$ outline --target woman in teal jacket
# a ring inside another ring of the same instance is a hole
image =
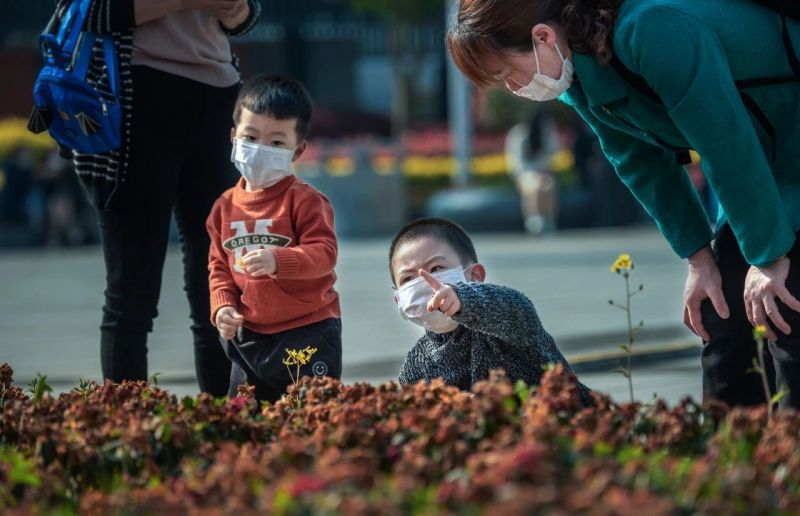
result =
[[[800,259],[797,233],[800,228],[800,68],[793,70],[785,44],[781,15],[750,0],[460,0],[456,22],[448,32],[447,44],[455,64],[478,86],[505,85],[516,94],[534,100],[558,99],[572,106],[598,135],[603,150],[619,176],[655,220],[676,253],[690,264],[684,299],[684,321],[703,341],[704,395],[735,404],[758,404],[765,400],[759,377],[749,372],[756,348],[752,338],[752,326],[766,325],[777,385],[786,392],[780,405],[800,407],[800,301],[800,267],[791,263]],[[721,206],[715,233],[679,157],[694,148],[703,157],[703,168]],[[738,89],[735,80],[782,77],[782,82]],[[785,29],[791,41],[800,42],[800,23],[788,18]]]

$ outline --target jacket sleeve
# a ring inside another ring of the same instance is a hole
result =
[[[574,105],[575,109],[598,137],[602,151],[622,181],[654,220],[659,229],[679,257],[686,258],[707,245],[712,239],[711,226],[706,213],[684,167],[677,165],[674,154],[607,125],[596,118],[592,112],[584,106]]]
[[[247,0],[249,11],[248,17],[239,25],[231,29],[227,28],[221,24],[220,25],[223,31],[230,36],[240,36],[245,34],[251,30],[259,21],[261,13],[261,5],[259,0]]]
[[[328,200],[322,194],[315,192],[298,204],[293,211],[293,216],[298,245],[291,247],[271,247],[276,259],[276,277],[286,279],[309,279],[320,278],[333,272],[337,259],[338,249],[334,226],[334,217],[333,210]]]
[[[132,30],[135,26],[135,15],[134,4],[135,0],[91,0],[87,17],[85,24],[85,30],[102,34],[114,32],[124,32]],[[74,0],[56,0],[56,10],[59,15],[63,14],[63,10]]]
[[[206,228],[210,237],[209,262],[208,266],[209,272],[210,310],[211,322],[215,326],[215,315],[220,308],[227,305],[238,307],[241,293],[235,283],[230,271],[227,254],[222,244],[221,229],[221,211],[217,202],[214,206],[206,222]]]
[[[726,53],[715,31],[701,20],[666,6],[656,6],[644,10],[626,38],[631,43],[619,57],[626,65],[646,79],[662,100],[672,120],[690,144],[703,158],[704,170],[748,263],[758,266],[767,266],[789,251],[794,244],[795,234],[784,208],[775,179],[753,123],[735,85]]]
[[[554,340],[544,328],[532,302],[520,292],[511,288],[493,284],[469,282],[471,283],[457,283],[452,286],[461,303],[461,310],[452,317],[457,322],[471,329],[497,338],[513,346],[540,348],[554,346]]]

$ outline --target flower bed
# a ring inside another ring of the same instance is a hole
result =
[[[231,401],[203,396],[181,399],[144,382],[82,386],[55,399],[34,388],[30,397],[11,385],[10,367],[0,369],[0,510],[7,514],[49,513],[114,514],[234,513],[321,514],[488,513],[494,514],[565,513],[606,514],[759,513],[800,511],[800,421],[794,412],[780,412],[768,423],[766,408],[726,410],[716,405],[701,407],[689,400],[670,408],[660,401],[650,405],[618,405],[597,394],[594,408],[580,407],[575,381],[557,368],[547,373],[536,392],[496,374],[467,393],[435,382],[413,386],[355,384],[348,387],[330,379],[304,378],[291,392],[297,399],[259,408],[246,392]]]

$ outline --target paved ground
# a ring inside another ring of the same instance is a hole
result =
[[[639,346],[696,342],[679,323],[685,265],[673,255],[659,234],[652,228],[570,232],[539,240],[520,235],[480,235],[475,238],[478,254],[488,271],[488,281],[515,286],[532,298],[544,323],[569,359],[613,350],[623,341],[624,313],[608,306],[608,299],[623,300],[625,282],[608,268],[620,252],[630,253],[636,265],[632,282],[645,284],[645,290],[633,300],[633,319],[646,322]],[[0,362],[12,364],[19,383],[26,383],[38,372],[46,374],[61,389],[77,384],[77,378],[99,378],[99,322],[105,273],[99,248],[72,250],[10,251],[0,255]],[[337,286],[342,298],[344,350],[344,380],[381,382],[395,377],[403,356],[418,336],[418,328],[400,319],[394,306],[387,269],[388,239],[342,241]],[[168,253],[158,317],[150,343],[150,367],[174,391],[187,394],[196,392],[188,320],[188,307],[182,291],[180,253],[176,248]],[[654,391],[672,400],[701,393],[698,359],[682,358],[643,365],[636,379],[636,396],[648,400]],[[627,383],[617,374],[597,370],[580,374],[586,385],[627,397]]]

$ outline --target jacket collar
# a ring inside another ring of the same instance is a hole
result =
[[[594,56],[587,54],[580,54],[573,52],[572,57],[576,79],[571,87],[565,94],[565,101],[570,104],[587,105],[591,107],[603,106],[622,99],[628,97],[630,93],[630,88],[626,81],[609,65],[600,65]]]

